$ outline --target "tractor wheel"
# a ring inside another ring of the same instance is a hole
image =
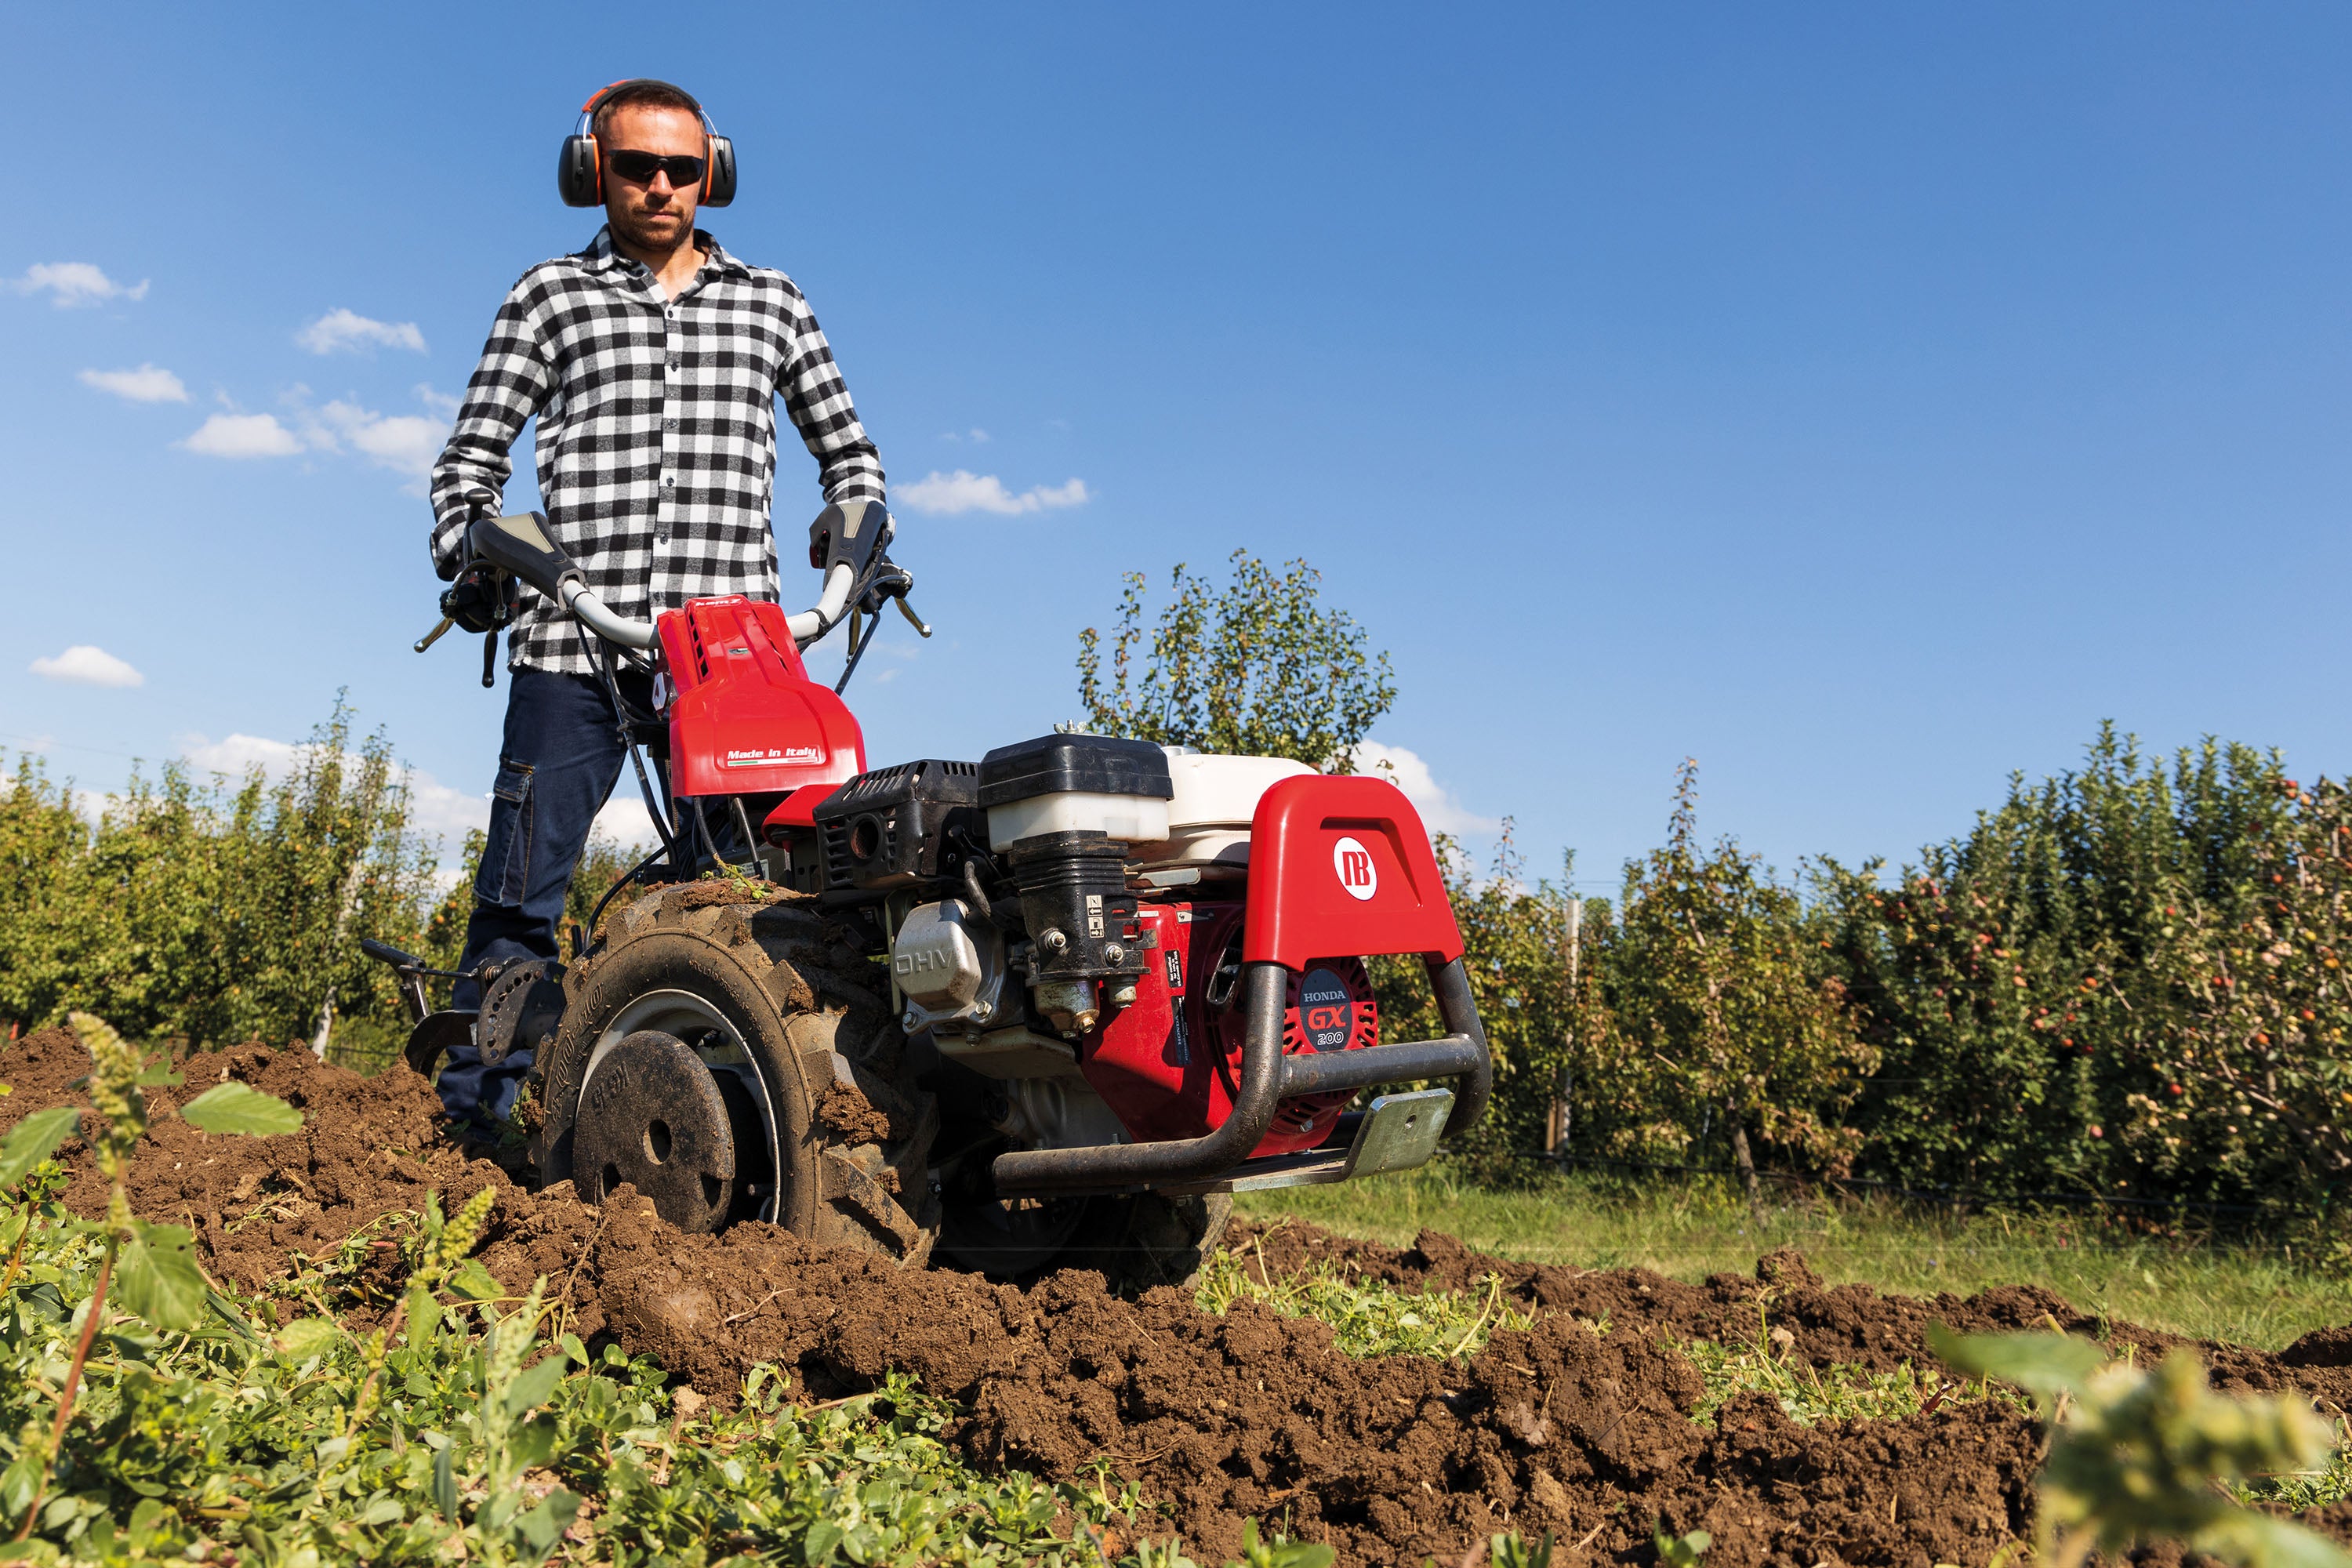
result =
[[[1129,1295],[1161,1285],[1186,1286],[1215,1250],[1230,1218],[1233,1200],[1226,1194],[1179,1195],[1147,1193],[1127,1195],[950,1205],[940,1243],[941,1257],[997,1279],[1024,1283],[1062,1269],[1090,1269],[1101,1273],[1113,1291]]]
[[[940,1221],[926,1167],[939,1117],[933,1096],[914,1087],[902,1067],[904,1038],[855,935],[793,895],[756,901],[714,883],[674,885],[646,895],[607,921],[596,949],[566,972],[563,1023],[541,1068],[545,1116],[533,1152],[542,1182],[572,1181],[583,1199],[597,1203],[625,1182],[652,1200],[661,1217],[688,1231],[709,1232],[743,1219],[763,1219],[820,1244],[861,1248],[914,1267],[927,1261]]]

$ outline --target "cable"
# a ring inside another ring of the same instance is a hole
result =
[[[599,643],[600,658],[596,660],[614,709],[617,738],[622,742],[630,758],[641,788],[641,795],[661,844],[661,849],[670,855],[672,866],[678,865],[676,849],[663,810],[658,806],[632,728],[630,710],[620,689],[611,651]]]
[[[587,925],[588,938],[592,942],[605,909],[622,888],[630,884],[659,857],[668,852],[666,843],[652,851],[612,884],[595,905]]]

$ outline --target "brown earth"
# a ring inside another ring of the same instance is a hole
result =
[[[1328,1326],[1245,1303],[1219,1318],[1168,1289],[1122,1301],[1090,1273],[1064,1273],[1024,1290],[942,1270],[904,1274],[870,1257],[820,1250],[763,1225],[693,1237],[666,1227],[628,1191],[600,1213],[560,1185],[534,1194],[440,1138],[431,1090],[404,1067],[370,1080],[290,1051],[247,1047],[189,1058],[184,1088],[149,1090],[153,1121],[131,1179],[137,1211],[192,1225],[212,1273],[258,1291],[386,1215],[415,1212],[434,1190],[452,1207],[487,1184],[500,1191],[480,1256],[517,1292],[541,1274],[572,1304],[577,1331],[651,1354],[706,1394],[728,1400],[757,1362],[788,1369],[813,1398],[866,1390],[899,1368],[968,1412],[947,1438],[974,1462],[1068,1479],[1101,1459],[1169,1510],[1168,1522],[1208,1562],[1235,1552],[1245,1517],[1337,1546],[1343,1563],[1453,1562],[1495,1530],[1557,1534],[1562,1564],[1653,1562],[1653,1530],[1710,1531],[1709,1568],[1766,1563],[1979,1564],[2030,1525],[2037,1424],[1997,1403],[1945,1407],[1904,1421],[1792,1424],[1769,1396],[1735,1398],[1707,1428],[1690,1421],[1701,1380],[1667,1341],[1752,1339],[1759,1296],[1812,1363],[1931,1364],[1922,1335],[1931,1321],[1969,1331],[2059,1326],[2160,1352],[2176,1337],[2089,1318],[2033,1286],[1920,1300],[1822,1284],[1793,1251],[1694,1287],[1642,1270],[1584,1271],[1486,1258],[1433,1232],[1400,1249],[1338,1237],[1309,1226],[1235,1224],[1232,1242],[1276,1273],[1327,1261],[1407,1288],[1476,1286],[1490,1272],[1516,1300],[1548,1313],[1532,1331],[1498,1332],[1468,1363],[1340,1354]],[[2273,1355],[2227,1345],[2201,1347],[2225,1389],[2288,1390],[2352,1406],[2352,1329],[2331,1329]],[[231,1077],[283,1097],[306,1112],[302,1132],[260,1141],[206,1137],[164,1109]],[[88,1061],[69,1033],[47,1030],[0,1054],[0,1131],[31,1109],[68,1100]],[[103,1194],[79,1142],[68,1145],[71,1207],[96,1214]],[[362,1276],[390,1300],[402,1277],[396,1246],[379,1232]],[[2352,1508],[2305,1516],[2305,1521],[2352,1541]],[[2162,1546],[2139,1555],[2151,1565],[2179,1561]]]

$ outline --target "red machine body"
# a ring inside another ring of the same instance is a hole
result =
[[[862,730],[839,696],[808,677],[782,612],[775,604],[733,595],[696,600],[656,617],[666,674],[675,690],[668,707],[671,791],[684,797],[781,794],[810,784],[843,783],[866,770]]]
[[[1081,1070],[1138,1142],[1198,1138],[1225,1121],[1236,1089],[1245,1025],[1235,994],[1244,963],[1276,962],[1290,973],[1284,1053],[1358,1049],[1379,1042],[1379,1015],[1361,954],[1412,953],[1447,962],[1463,954],[1463,944],[1424,827],[1402,792],[1378,778],[1304,776],[1278,782],[1262,797],[1254,819],[1246,902],[1142,902],[1136,933],[1155,959],[1137,984],[1137,998],[1083,1044]],[[1255,1156],[1314,1148],[1329,1132],[1350,1094],[1344,1092],[1283,1100]]]
[[[1138,935],[1152,960],[1137,984],[1137,998],[1081,1043],[1081,1072],[1139,1142],[1197,1138],[1225,1121],[1236,1093],[1246,1020],[1236,1003],[1245,910],[1239,902],[1145,902],[1137,909]],[[1368,974],[1360,958],[1317,959],[1291,976],[1284,1034],[1285,1053],[1353,1049],[1378,1043],[1380,1021]],[[1350,1094],[1344,1092],[1285,1100],[1255,1154],[1276,1154],[1313,1148],[1330,1131]]]

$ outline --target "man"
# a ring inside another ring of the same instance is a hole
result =
[[[712,137],[695,99],[664,81],[620,82],[589,102],[593,143],[573,139],[600,174],[606,223],[584,250],[530,268],[501,305],[431,483],[433,559],[445,581],[460,573],[471,494],[503,491],[514,437],[536,416],[537,475],[551,532],[606,604],[621,616],[643,619],[697,597],[738,594],[775,601],[779,584],[770,523],[777,395],[817,464],[826,501],[884,500],[884,474],[812,312],[788,276],[741,263],[694,224],[714,154],[725,156],[723,195],[732,192],[732,148]],[[461,964],[559,956],[557,930],[572,873],[625,755],[589,639],[561,608],[528,591],[509,644],[509,695],[490,822]],[[487,1135],[509,1111],[530,1058],[520,1052],[493,1070],[467,1046],[453,1051],[439,1081],[444,1106],[462,1129]],[[456,1005],[478,1005],[478,988],[461,982]],[[641,706],[648,697],[642,677],[624,694]]]

